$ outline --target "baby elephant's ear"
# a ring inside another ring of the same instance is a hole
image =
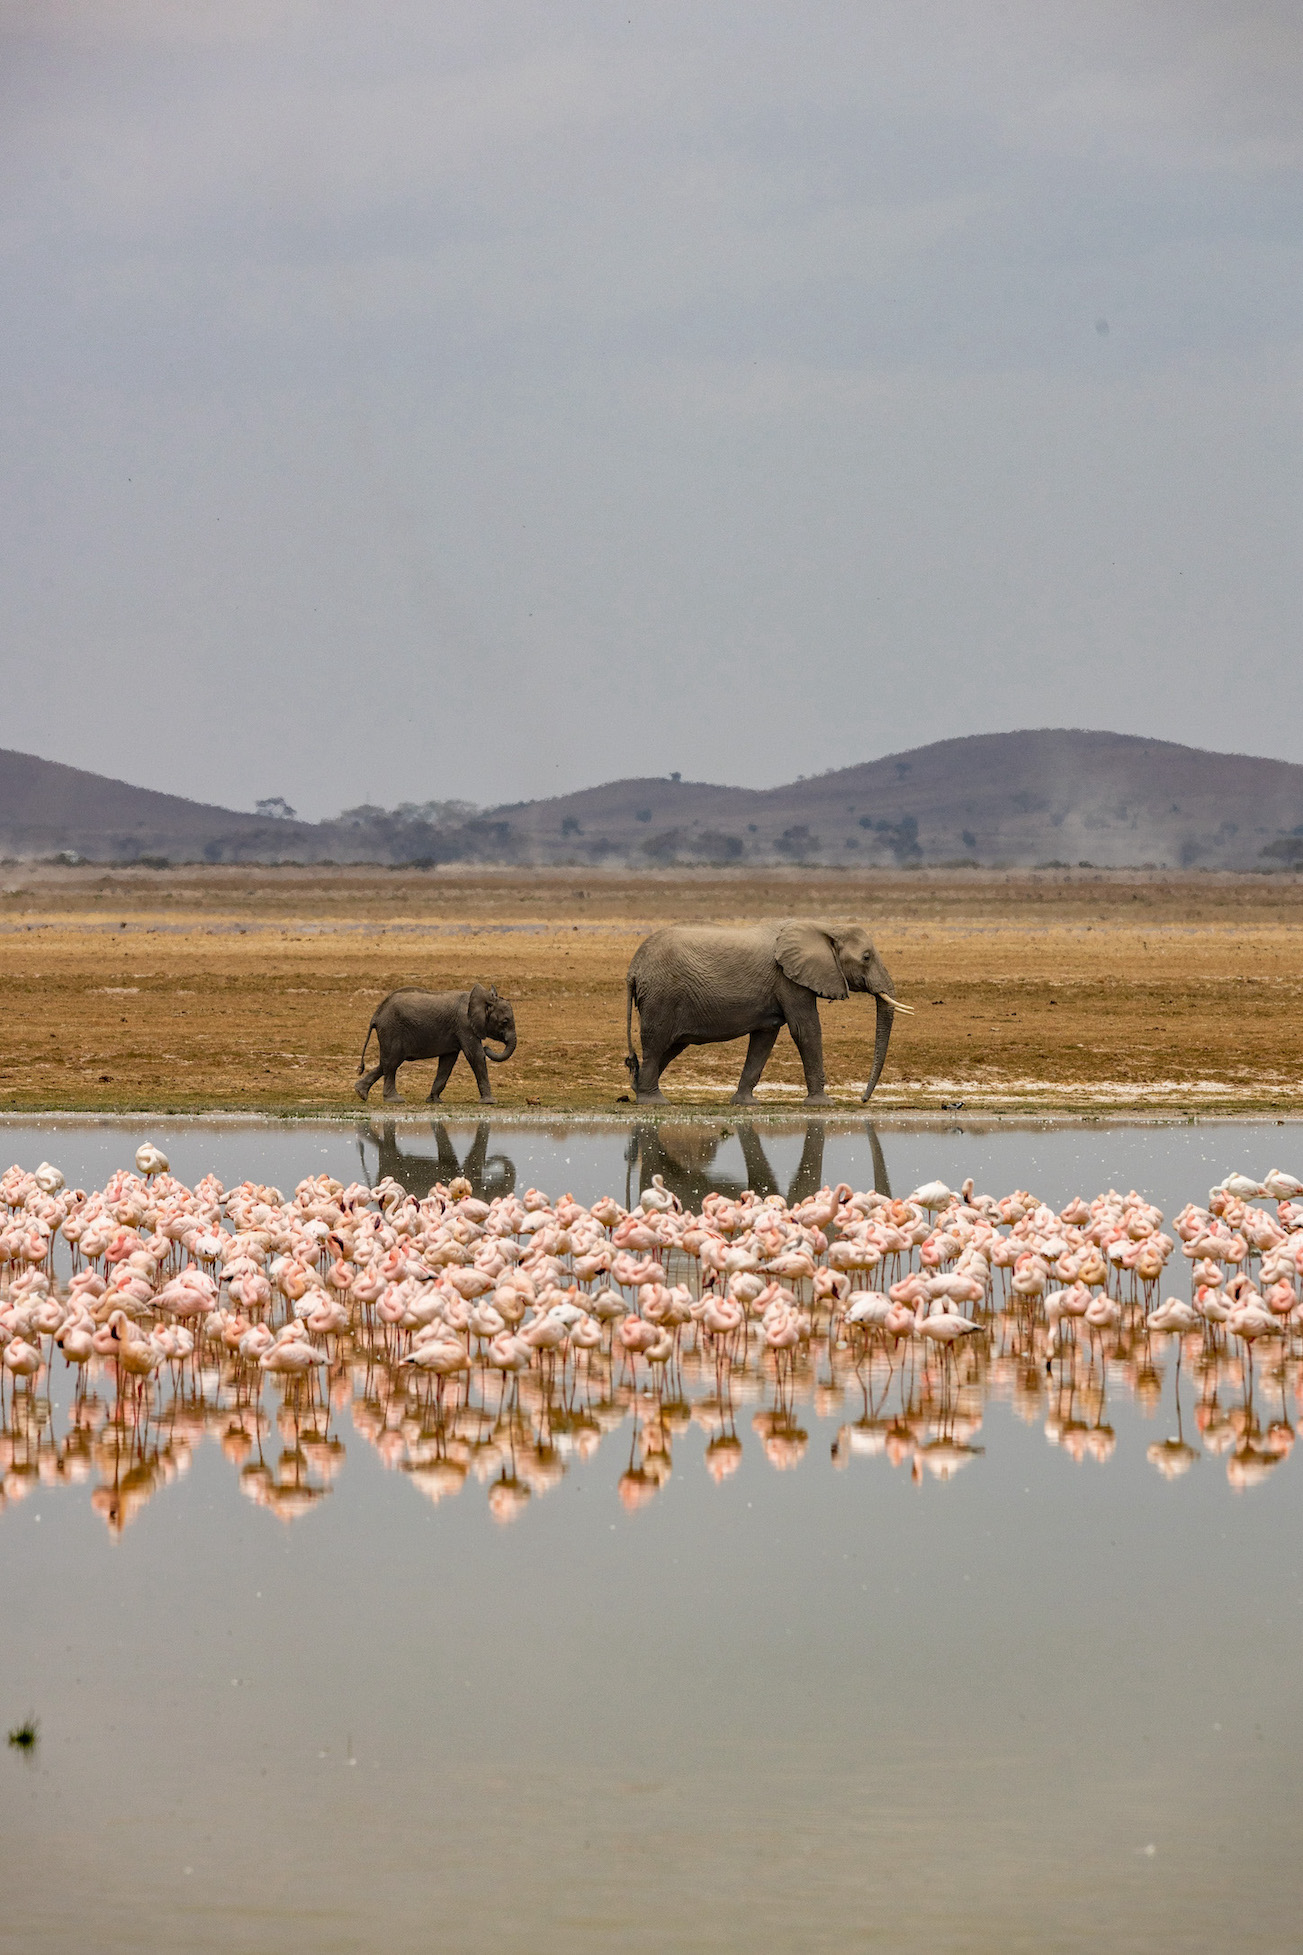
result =
[[[468,1017],[472,1028],[478,1037],[483,1037],[486,1026],[486,1014],[489,1002],[489,995],[482,983],[476,983],[471,990],[467,1002]]]
[[[802,985],[823,998],[841,1000],[848,997],[848,986],[838,961],[832,937],[824,927],[814,923],[789,920],[779,926],[775,940],[775,959],[790,982]]]
[[[490,999],[495,1000],[498,998],[498,993],[495,985],[491,985],[489,992]]]

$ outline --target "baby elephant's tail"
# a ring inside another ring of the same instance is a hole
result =
[[[376,1030],[374,1017],[367,1033],[357,1071],[358,1077],[366,1070],[366,1056],[371,1036]]]

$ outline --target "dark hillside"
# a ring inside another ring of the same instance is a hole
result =
[[[309,824],[275,822],[162,793],[11,750],[0,750],[0,849],[11,856],[30,857],[69,851],[94,859],[132,860],[153,854],[202,859],[207,847],[222,838],[258,847],[274,844],[285,834],[313,833]]]
[[[47,857],[69,850],[90,860],[422,862],[486,861],[662,867],[675,862],[737,865],[808,862],[843,867],[951,863],[1260,868],[1303,864],[1303,766],[1249,756],[1208,752],[1134,735],[1059,729],[984,735],[946,741],[770,789],[756,790],[662,778],[626,778],[559,797],[477,813],[450,803],[390,812],[368,807],[319,824],[240,813],[155,792],[24,754],[0,751],[0,851],[13,858]]]
[[[1100,866],[1253,867],[1303,858],[1303,766],[1247,756],[1213,753],[1137,736],[1074,730],[1040,730],[952,739],[761,792],[660,779],[626,780],[501,813],[534,853],[555,860],[568,849],[577,859],[791,861],[887,863],[981,861],[1024,866],[1049,861]]]

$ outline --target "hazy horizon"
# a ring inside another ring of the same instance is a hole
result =
[[[16,3],[3,13],[3,444],[5,745],[235,809],[281,794],[310,820],[361,802],[518,801],[642,773],[765,787],[967,733],[1082,725],[1303,762],[1303,732],[1289,711],[1303,593],[1299,400],[1303,17],[1282,5],[961,4],[663,7],[644,17],[573,2],[554,8],[127,0],[115,9]]]
[[[918,747],[895,749],[883,755],[866,756],[861,762],[851,761],[810,774],[795,774],[781,781],[761,783],[679,775],[608,776],[600,780],[581,780],[556,793],[562,796],[610,786],[625,780],[667,781],[681,778],[684,787],[713,787],[762,792],[806,781],[815,781],[881,759],[903,758],[924,750]],[[489,814],[501,808],[522,805],[522,801],[472,802],[468,798],[452,797],[441,804],[431,796],[423,804],[412,800],[363,804],[345,804],[316,815],[291,807],[291,818],[311,822],[329,822],[343,815],[356,813],[360,805],[370,805],[385,813],[407,810],[428,810],[427,820],[454,824],[463,817],[455,811],[459,806],[473,814]],[[1165,741],[1159,736],[1129,735],[1110,728],[1073,727],[1069,728],[1023,727],[991,730],[987,734],[947,735],[938,744],[956,740],[1030,736],[1065,732],[1105,738],[1132,738],[1156,745],[1182,745],[1187,743]],[[1190,751],[1224,759],[1272,760],[1278,757],[1231,747],[1191,747]],[[161,788],[153,781],[122,775],[109,777],[126,785],[148,791],[174,793],[179,790]],[[210,804],[234,813],[253,813],[253,807],[242,809],[229,800]],[[184,799],[203,802],[204,797],[182,793]],[[55,756],[37,755],[37,759],[58,763]],[[104,775],[105,769],[86,769],[91,773]],[[549,800],[553,796],[529,797]]]

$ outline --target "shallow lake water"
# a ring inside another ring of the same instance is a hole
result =
[[[707,1366],[688,1372],[671,1404],[602,1381],[494,1424],[495,1384],[452,1448],[429,1448],[429,1425],[354,1363],[308,1425],[270,1385],[253,1406],[213,1375],[155,1422],[152,1458],[114,1461],[108,1426],[80,1438],[68,1385],[55,1377],[47,1424],[34,1439],[11,1409],[0,1543],[0,1723],[40,1717],[35,1749],[0,1753],[0,1948],[193,1950],[1292,1949],[1299,1943],[1296,1815],[1303,1767],[1303,1486],[1292,1452],[1297,1362],[1177,1367],[1175,1339],[1045,1373],[1001,1326],[982,1361],[938,1385],[899,1364],[817,1361],[782,1387],[763,1363],[741,1370],[722,1404]],[[1301,1169],[1303,1128],[1271,1124],[924,1131],[834,1123],[444,1124],[10,1122],[0,1129],[0,1155],[100,1187],[149,1132],[182,1180],[397,1179],[416,1193],[461,1172],[486,1196],[531,1187],[629,1202],[656,1173],[692,1207],[711,1189],[772,1188],[791,1200],[837,1180],[901,1194],[934,1175],[996,1194],[1027,1187],[1052,1204],[1134,1186],[1172,1215],[1230,1170]]]

